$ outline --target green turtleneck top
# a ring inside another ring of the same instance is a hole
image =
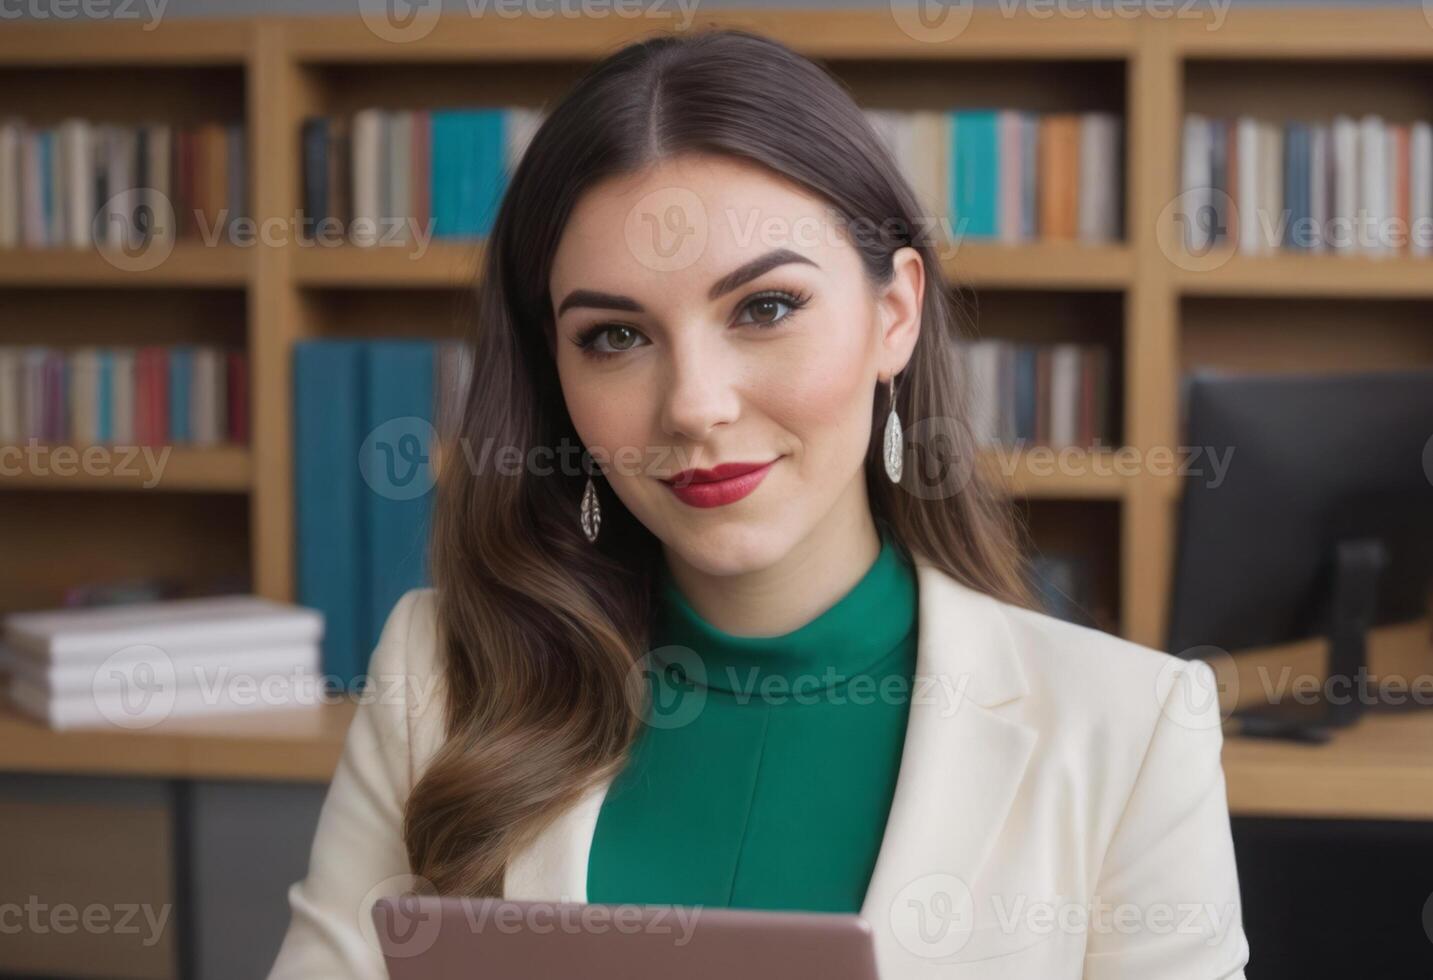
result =
[[[589,856],[587,887],[589,902],[722,906],[754,909],[859,912],[882,840],[903,748],[916,655],[918,590],[914,568],[887,533],[878,556],[859,582],[826,611],[793,632],[773,637],[741,637],[716,629],[692,608],[663,567],[654,617],[648,675],[653,702],[626,766],[612,782],[601,807]]]

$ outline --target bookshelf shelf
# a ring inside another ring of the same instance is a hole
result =
[[[1132,280],[1134,263],[1131,251],[1124,246],[1086,246],[1073,243],[1044,243],[1023,245],[963,244],[944,259],[945,270],[954,282],[973,287],[1039,290],[1114,290],[1126,288]],[[294,278],[302,286],[334,288],[468,288],[479,270],[482,253],[481,243],[434,242],[425,247],[413,243],[369,247],[300,245],[294,248]]]
[[[1134,270],[1134,255],[1128,247],[1116,245],[1106,246],[1082,245],[1074,242],[1007,245],[972,243],[960,245],[945,261],[946,272],[953,282],[978,288],[1053,290],[1109,290],[1126,288],[1132,281]]]
[[[920,61],[987,60],[995,58],[1096,60],[1125,57],[1135,50],[1140,24],[1130,18],[1063,18],[1052,16],[1005,16],[1001,10],[968,10],[969,18],[955,38],[919,40],[892,16],[860,11],[818,10],[761,11],[742,8],[695,15],[690,28],[712,25],[750,28],[774,37],[815,56],[828,59]],[[288,18],[284,25],[292,55],[299,63],[336,62],[459,62],[595,60],[627,42],[650,34],[670,33],[683,27],[680,17],[609,17],[584,18],[439,17],[416,43],[396,43],[362,20],[324,17]]]
[[[245,446],[224,446],[212,448],[154,447],[147,450],[69,447],[65,457],[57,457],[55,449],[45,449],[39,471],[26,472],[18,454],[26,452],[24,446],[0,450],[0,489],[23,490],[40,489],[147,492],[152,493],[246,493],[254,479],[250,452]]]
[[[251,248],[212,246],[187,242],[178,244],[152,268],[143,268],[118,256],[110,258],[97,249],[77,249],[61,248],[0,250],[0,287],[61,286],[78,288],[95,287],[169,287],[234,288],[246,286],[249,278]]]
[[[1312,255],[1231,256],[1221,262],[1221,257],[1212,255],[1205,258],[1211,267],[1206,271],[1180,269],[1176,277],[1180,292],[1191,295],[1395,298],[1433,298],[1433,257],[1424,258],[1395,255],[1380,257],[1320,254]]]
[[[251,56],[254,39],[254,22],[227,21],[215,28],[212,22],[173,20],[164,21],[161,29],[137,17],[115,17],[107,23],[44,22],[8,22],[0,42],[0,67],[88,67],[130,65],[188,67],[199,66],[243,66]]]
[[[541,105],[594,60],[641,36],[709,25],[751,27],[822,61],[867,105],[898,110],[1001,106],[1039,112],[1109,110],[1125,118],[1124,242],[1105,246],[1045,241],[1011,246],[969,240],[942,260],[953,283],[979,291],[979,324],[1010,340],[1099,342],[1115,355],[1116,438],[1140,457],[1178,444],[1179,371],[1204,362],[1226,367],[1433,364],[1417,301],[1433,297],[1433,266],[1416,259],[1303,255],[1233,256],[1207,273],[1174,262],[1160,247],[1160,215],[1179,194],[1179,147],[1184,111],[1299,114],[1330,99],[1347,108],[1394,106],[1400,115],[1430,114],[1426,82],[1433,73],[1433,30],[1421,9],[1229,10],[1219,16],[1062,16],[1056,11],[950,10],[970,20],[943,41],[882,5],[867,10],[720,10],[682,17],[529,17],[444,15],[401,37],[358,16],[168,20],[146,31],[139,23],[9,25],[0,35],[0,73],[16,114],[51,123],[71,113],[130,122],[140,116],[187,123],[219,106],[247,124],[250,214],[287,222],[302,204],[301,123],[308,115],[348,113],[367,105],[400,108],[490,103]],[[454,329],[451,301],[477,277],[482,244],[434,241],[427,247],[330,248],[293,243],[228,249],[183,242],[154,270],[125,272],[93,251],[0,251],[0,289],[19,311],[4,343],[165,343],[198,340],[246,345],[250,368],[252,449],[174,450],[155,498],[121,478],[0,477],[14,504],[7,529],[32,534],[23,547],[37,555],[73,522],[67,554],[36,586],[16,578],[0,601],[34,603],[62,588],[69,569],[94,539],[112,556],[136,556],[103,572],[204,570],[204,547],[222,549],[227,569],[249,572],[256,592],[285,601],[294,599],[292,349],[303,338]],[[1153,646],[1161,642],[1175,532],[1177,479],[1117,474],[1110,449],[1047,470],[1037,454],[983,455],[1014,497],[1035,502],[1050,532],[1094,514],[1099,526],[1078,541],[1101,551],[1100,587],[1122,635]],[[116,741],[141,752],[233,754],[240,771],[251,735],[237,732],[162,750],[137,736]],[[265,767],[284,740],[254,737],[252,771]],[[228,520],[204,541],[206,510],[217,506]],[[81,504],[57,488],[93,489]],[[323,779],[332,761],[307,770]]]
[[[347,245],[335,247],[302,245],[294,248],[294,274],[296,282],[303,286],[334,288],[465,288],[471,285],[479,269],[483,249],[480,243],[432,242],[425,248],[416,244],[364,247]]]
[[[1122,500],[1129,482],[1116,465],[1116,449],[1089,450],[1076,448],[1031,447],[1020,451],[1008,449],[986,449],[981,451],[981,464],[989,475],[998,480],[1012,496],[1028,499],[1071,500]]]
[[[1433,59],[1433,38],[1426,6],[1412,5],[1400,9],[1391,5],[1378,7],[1350,5],[1328,9],[1284,11],[1266,10],[1242,10],[1218,24],[1210,11],[1201,17],[1180,16],[1171,19],[1171,47],[1178,56],[1226,59],[1272,59],[1336,61],[1355,59]]]

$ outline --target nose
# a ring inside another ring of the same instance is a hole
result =
[[[714,428],[734,422],[740,413],[740,369],[720,343],[704,343],[698,338],[692,338],[669,347],[664,372],[662,402],[662,425],[665,435],[691,442],[707,440]]]

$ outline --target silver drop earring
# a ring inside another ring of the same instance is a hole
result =
[[[595,543],[599,534],[601,522],[600,504],[591,474],[589,474],[581,502],[580,515],[580,521],[583,532],[590,543]]]
[[[894,483],[900,483],[903,470],[903,436],[901,424],[896,411],[894,376],[888,381],[890,402],[890,411],[886,421],[884,432],[884,465],[887,476]]]

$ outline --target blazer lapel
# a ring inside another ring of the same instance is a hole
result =
[[[980,956],[981,941],[972,942],[972,892],[1013,802],[1037,737],[1032,728],[988,710],[1025,694],[1027,688],[999,602],[960,583],[916,555],[920,597],[917,674],[897,784],[883,840],[861,910],[875,936],[878,959],[884,976],[911,976],[959,953],[961,959]]]
[[[917,555],[919,602],[917,674],[895,794],[879,854],[861,911],[874,930],[882,960],[912,946],[911,931],[920,927],[910,901],[915,893],[955,881],[971,886],[989,852],[1013,800],[1036,738],[1032,729],[986,710],[1024,694],[1027,688],[997,601],[962,585]],[[611,780],[594,786],[578,804],[563,813],[509,862],[504,879],[504,898],[585,902],[588,858],[600,810]]]

